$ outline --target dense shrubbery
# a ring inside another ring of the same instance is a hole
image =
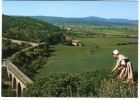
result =
[[[47,76],[43,78],[42,77],[38,79],[32,84],[28,84],[23,96],[28,97],[137,97],[138,93],[138,88],[137,83],[131,84],[122,83],[121,81],[117,80],[114,79],[114,76],[110,75],[109,76],[109,71],[101,69],[103,70],[94,70],[86,71],[82,73],[78,74],[62,73],[51,73]]]
[[[44,96],[51,97],[49,96],[56,97],[63,96],[61,97],[70,96],[75,96],[77,92],[77,87],[79,83],[79,78],[77,76],[67,73],[51,73],[46,77],[37,79],[35,83],[32,84],[27,86],[27,90],[24,92],[24,96],[33,96],[37,97]]]

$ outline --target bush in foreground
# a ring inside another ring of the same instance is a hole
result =
[[[108,81],[104,79],[104,80],[101,81],[101,86],[99,90],[99,96],[102,97],[138,97],[138,88],[137,83],[131,84],[129,83],[125,84],[127,83],[122,83],[121,80],[116,80],[112,79],[108,80]]]
[[[134,84],[130,84],[122,83],[121,81],[117,80],[114,79],[112,75],[109,75],[109,72],[106,70],[90,70],[79,74],[61,73],[51,73],[47,76],[46,77],[37,79],[37,81],[32,84],[28,84],[27,87],[28,88],[24,91],[23,96],[28,97],[137,97],[138,93],[138,85],[136,81]]]
[[[24,96],[39,97],[71,97],[76,96],[77,90],[79,89],[77,89],[79,85],[79,78],[75,75],[74,75],[67,73],[50,73],[49,75],[43,78],[38,78],[36,82],[27,86],[27,88],[24,93]]]

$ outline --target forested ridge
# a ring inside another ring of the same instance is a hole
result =
[[[37,42],[42,42],[47,40],[51,42],[59,42],[64,38],[63,34],[67,31],[61,29],[57,26],[55,26],[49,23],[40,21],[36,19],[34,19],[27,17],[12,16],[2,15],[2,37],[10,38],[15,39],[28,41]]]
[[[70,25],[116,25],[121,26],[119,25],[124,26],[137,26],[138,24],[138,20],[134,20],[122,19],[113,18],[109,19],[92,16],[79,18],[69,18],[61,17],[45,16],[28,16],[32,18],[33,18],[47,22],[54,24]]]

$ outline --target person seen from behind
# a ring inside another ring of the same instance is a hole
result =
[[[121,79],[124,83],[133,83],[133,67],[131,62],[128,58],[121,54],[120,54],[118,50],[114,50],[112,53],[113,58],[116,58],[117,59],[116,64],[115,66],[111,72],[112,73],[113,73],[117,70],[118,71],[117,76],[117,78]]]

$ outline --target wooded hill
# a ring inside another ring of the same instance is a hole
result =
[[[37,42],[49,41],[53,43],[53,42],[57,43],[55,42],[59,42],[64,38],[63,34],[67,31],[61,29],[57,26],[55,26],[49,23],[45,22],[35,19],[27,17],[12,16],[2,15],[2,37],[10,38],[15,39],[28,41]]]
[[[68,18],[60,17],[44,16],[29,16],[29,17],[41,20],[47,22],[54,24],[70,25],[114,25],[129,26],[137,26],[138,24],[138,20],[133,20],[123,19],[119,19],[113,18],[109,19],[103,18],[92,16],[80,18]]]

